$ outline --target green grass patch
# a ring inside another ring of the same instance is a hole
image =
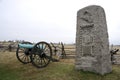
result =
[[[20,80],[19,77],[20,77],[18,73],[17,71],[16,73],[16,70],[8,68],[10,67],[8,66],[6,66],[2,64],[0,64],[0,80]]]

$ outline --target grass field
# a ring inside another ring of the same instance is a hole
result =
[[[112,66],[113,70],[112,72],[103,76],[101,75],[89,72],[79,71],[75,70],[74,59],[61,59],[60,62],[51,62],[47,67],[40,69],[36,68],[29,63],[30,64],[23,64],[18,61],[16,57],[15,52],[0,52],[0,80],[120,80],[120,65],[114,65]]]

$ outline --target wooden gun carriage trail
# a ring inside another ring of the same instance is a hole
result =
[[[47,66],[50,62],[51,61],[59,61],[60,58],[64,58],[66,56],[63,43],[60,44],[61,46],[62,47],[56,46],[52,43],[50,44],[46,42],[42,41],[41,42],[37,42],[39,43],[34,44],[30,42],[23,42],[18,44],[18,47],[16,52],[16,56],[19,61],[24,64],[31,63],[36,67],[38,68],[42,68]],[[57,56],[57,58],[53,58],[53,56]]]

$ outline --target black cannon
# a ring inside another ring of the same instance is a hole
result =
[[[41,42],[37,42],[39,43],[35,44],[28,42],[23,42],[19,44],[18,45],[17,51],[16,52],[16,56],[18,60],[24,64],[31,63],[36,67],[38,68],[42,68],[47,66],[50,62],[51,61],[59,61],[56,59],[52,58],[53,52],[54,51],[55,53],[59,50],[56,50],[56,49],[57,48],[52,48],[53,44],[52,43],[52,47],[49,43],[43,41]],[[61,51],[61,55],[62,54],[64,49],[63,48],[64,45],[63,44],[61,49],[60,47]],[[53,50],[51,49],[53,49],[55,50]]]

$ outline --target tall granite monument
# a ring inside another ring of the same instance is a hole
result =
[[[76,54],[75,67],[77,70],[81,70],[81,69],[85,71],[89,71],[101,74],[102,75],[103,75],[112,71],[110,56],[111,57],[109,50],[109,45],[108,36],[106,20],[104,9],[102,7],[95,5],[91,5],[93,6],[89,6],[82,9],[77,12],[77,24],[76,41]]]

